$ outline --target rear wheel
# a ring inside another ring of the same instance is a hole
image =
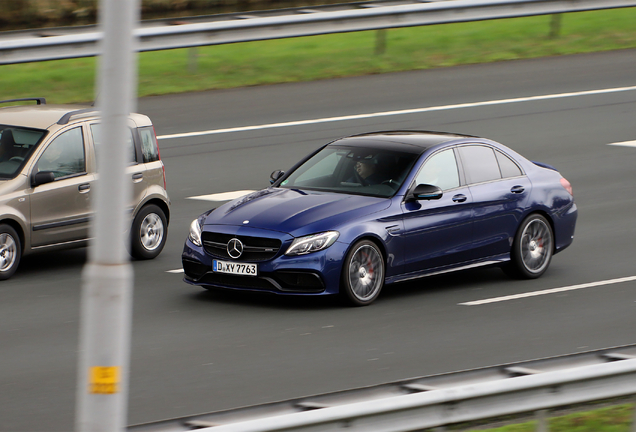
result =
[[[135,218],[132,226],[131,237],[131,255],[138,259],[152,259],[160,254],[165,244],[167,236],[167,219],[162,209],[155,204],[150,204],[143,207],[139,212]]]
[[[550,224],[546,218],[539,214],[533,214],[524,219],[520,226],[514,240],[511,253],[511,264],[507,270],[514,275],[526,279],[538,278],[546,271],[550,263],[553,254],[554,242],[553,233]]]
[[[0,224],[0,280],[5,280],[10,278],[14,274],[18,267],[21,257],[21,244],[17,233],[11,226],[4,224]]]
[[[357,306],[363,306],[372,303],[378,296],[383,286],[384,282],[385,267],[383,255],[375,243],[367,240],[362,240],[354,244],[346,257],[343,270],[341,286],[343,293],[350,302]]]

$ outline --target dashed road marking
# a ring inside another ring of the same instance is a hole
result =
[[[235,199],[244,196],[255,191],[252,190],[238,190],[240,191],[235,191],[220,193],[213,194],[188,197],[186,199],[200,200],[211,201],[227,201]]]
[[[636,276],[630,276],[632,277],[627,277],[608,280],[576,285],[557,288],[530,292],[513,295],[492,298],[468,302],[460,303],[458,305],[473,306],[480,305],[518,299],[563,292],[595,287],[632,281],[636,281]]]
[[[621,142],[611,143],[607,145],[614,146],[621,146],[632,147],[636,147],[636,141],[627,141],[623,142]]]
[[[184,273],[184,269],[174,269],[176,270],[171,270],[165,271],[168,273],[178,274],[179,273]]]

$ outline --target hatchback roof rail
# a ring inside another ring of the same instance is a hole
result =
[[[33,101],[37,102],[37,105],[43,105],[47,104],[45,98],[41,98],[37,97],[39,98],[22,98],[6,100],[0,101],[0,103],[22,102],[25,101]]]
[[[57,124],[61,125],[68,124],[68,123],[72,117],[92,112],[96,112],[97,111],[95,107],[91,107],[89,108],[81,109],[69,112],[65,114],[61,117],[57,123]]]

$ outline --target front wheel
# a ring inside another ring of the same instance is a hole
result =
[[[17,270],[21,257],[21,245],[18,234],[11,226],[4,224],[0,224],[0,280],[5,280],[10,278]]]
[[[513,244],[511,254],[511,265],[509,268],[514,275],[527,279],[539,278],[547,269],[551,261],[554,247],[554,239],[552,229],[547,219],[543,216],[539,214],[532,214],[523,220],[516,234]]]
[[[133,222],[131,234],[131,254],[134,258],[147,260],[148,259],[153,259],[160,254],[165,244],[167,236],[167,219],[162,209],[156,205],[150,204],[143,207],[136,216]]]
[[[383,286],[384,282],[385,267],[383,255],[375,243],[367,240],[362,240],[355,243],[347,255],[344,263],[341,286],[343,293],[352,304],[358,306],[363,306],[372,303],[378,296]]]

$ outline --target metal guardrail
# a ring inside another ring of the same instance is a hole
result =
[[[207,432],[343,431],[386,432],[413,431],[490,418],[505,415],[547,410],[567,405],[636,394],[636,344],[568,355],[417,378],[374,386],[200,415],[128,427],[128,432],[182,432],[196,429]],[[636,432],[636,424],[631,431]]]
[[[438,0],[396,0],[345,4],[320,7],[285,9],[285,10],[211,16],[189,20],[166,20],[146,23],[136,30],[139,52],[293,37],[451,23],[608,9],[636,6],[635,0]],[[60,28],[28,32],[3,32],[0,36],[0,64],[8,64],[95,56],[100,54],[99,42],[103,34],[94,26],[74,28]]]

